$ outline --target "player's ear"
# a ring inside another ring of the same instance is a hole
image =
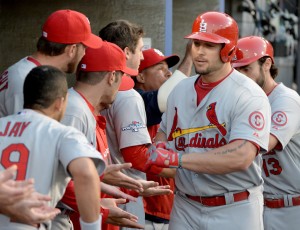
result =
[[[139,73],[136,77],[137,82],[141,83],[145,83],[145,76],[142,71],[141,73]]]
[[[131,52],[132,53],[129,48],[130,47],[125,47],[123,51],[124,51],[126,58],[127,61],[130,57]]]
[[[65,52],[68,56],[72,58],[76,55],[77,45],[75,44],[70,44],[72,45],[67,45],[65,48]]]
[[[111,71],[113,72],[108,72],[108,76],[107,81],[109,86],[113,85],[113,84],[116,80],[117,76],[116,75],[116,71]]]
[[[263,67],[264,71],[269,71],[272,65],[272,61],[271,58],[267,58],[263,64]]]
[[[61,112],[64,108],[65,106],[65,102],[66,98],[64,97],[60,97],[56,99],[54,106],[56,111],[57,111]]]

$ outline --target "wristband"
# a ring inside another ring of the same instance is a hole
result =
[[[100,214],[98,220],[94,221],[96,222],[87,223],[82,220],[80,216],[80,225],[82,230],[97,230],[101,229],[101,223],[102,217]]]
[[[178,168],[181,169],[182,167],[182,156],[183,154],[182,153],[178,153]]]

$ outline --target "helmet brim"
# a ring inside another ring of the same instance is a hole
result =
[[[227,44],[231,42],[227,39],[216,34],[209,33],[205,32],[196,32],[198,33],[193,33],[184,37],[184,38],[188,39],[192,39],[204,41],[215,43],[223,43]]]

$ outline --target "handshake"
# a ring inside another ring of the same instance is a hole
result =
[[[153,165],[164,168],[181,168],[181,163],[182,154],[180,153],[175,152],[170,148],[168,147],[168,143],[166,142],[159,142],[152,144],[149,148],[147,153],[148,155],[148,159],[146,163],[146,167],[150,167]]]

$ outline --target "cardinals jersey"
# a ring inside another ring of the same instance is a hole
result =
[[[275,87],[275,88],[268,97],[271,105],[272,114],[271,125],[271,134],[275,136],[282,146],[282,150],[277,150],[276,148],[266,154],[263,155],[263,163],[264,193],[265,197],[274,197],[284,194],[300,194],[300,121],[299,117],[300,111],[300,97],[295,91],[285,86],[282,83]]]
[[[76,158],[89,157],[93,159],[100,176],[105,168],[105,164],[100,154],[87,140],[83,134],[74,128],[65,126],[50,118],[35,111],[26,109],[15,115],[8,116],[0,119],[0,154],[1,158],[0,171],[14,164],[18,165],[18,171],[16,177],[17,180],[22,180],[30,178],[34,178],[35,182],[35,188],[37,192],[50,195],[52,198],[49,205],[54,207],[61,198],[70,179],[70,175],[67,169],[70,162]],[[0,215],[0,228],[9,222],[9,218]]]
[[[16,113],[22,110],[24,101],[23,94],[23,87],[24,81],[27,75],[30,71],[32,69],[40,64],[34,59],[30,57],[25,57],[7,69],[2,75],[0,79],[0,118],[9,115]]]
[[[197,107],[197,94],[195,88],[195,81],[199,78],[196,76],[182,80],[171,93],[168,99],[167,110],[164,114],[159,128],[167,135],[169,143],[174,150],[181,153],[198,152],[199,154],[225,145],[232,141],[240,139],[248,140],[266,150],[268,146],[270,126],[270,106],[267,97],[260,87],[252,80],[246,77],[235,70],[231,74],[209,92]],[[190,195],[199,196],[214,196],[230,192],[240,191],[263,184],[261,173],[261,155],[258,155],[247,170],[220,175],[207,174],[203,174],[184,169],[177,170],[175,181],[177,188],[182,192]]]
[[[61,122],[62,123],[66,125],[74,127],[85,135],[91,144],[96,148],[96,131],[95,133],[96,122],[95,118],[87,104],[80,94],[77,92],[72,88],[71,87],[68,91],[68,101],[66,111],[64,116]]]
[[[106,117],[107,123],[107,134],[108,142],[112,160],[113,163],[124,163],[124,159],[120,151],[120,149],[132,146],[147,144],[151,144],[151,140],[147,129],[146,122],[146,116],[144,104],[143,100],[139,94],[133,89],[126,91],[119,91],[114,102],[110,108],[100,113]],[[131,168],[126,170],[126,174],[132,177],[145,179],[145,173]]]

